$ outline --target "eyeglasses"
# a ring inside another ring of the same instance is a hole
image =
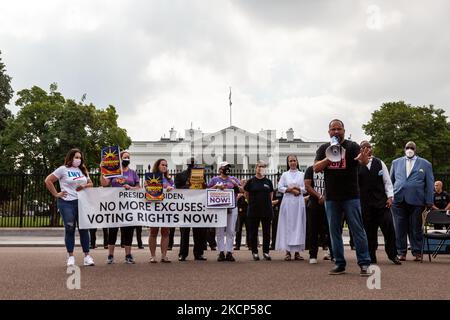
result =
[[[415,148],[413,147],[407,146],[409,147],[405,147],[405,150],[409,150],[408,149],[415,151]]]
[[[266,166],[264,166],[258,165],[257,168],[266,168]]]

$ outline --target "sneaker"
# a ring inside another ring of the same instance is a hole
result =
[[[331,260],[332,258],[330,252],[330,250],[326,250],[328,251],[324,254],[323,260]]]
[[[89,255],[88,255],[84,257],[84,266],[94,266],[95,264],[93,258]]]
[[[369,265],[362,265],[364,266],[360,266],[360,276],[367,277],[371,275],[371,273],[369,273],[369,269],[368,271]]]
[[[112,255],[108,255],[106,263],[109,264],[113,264],[114,262],[114,256]]]
[[[75,257],[73,256],[69,256],[67,260],[67,264],[68,268],[70,266],[74,266],[75,264]]]
[[[330,270],[328,274],[331,275],[338,275],[345,274],[345,267],[341,266],[336,266],[331,270]]]
[[[135,264],[135,262],[133,257],[130,253],[130,255],[127,255],[125,258],[125,263],[128,264]]]
[[[317,264],[318,262],[316,258],[310,258],[309,261],[310,264]]]
[[[264,260],[269,261],[271,261],[272,260],[269,254],[267,253],[263,253],[263,256]]]
[[[227,252],[226,257],[226,261],[234,262],[235,260],[235,258],[233,256],[231,252]]]
[[[223,251],[221,251],[218,256],[217,261],[221,262],[224,261],[225,261],[225,255]]]
[[[259,253],[253,253],[252,256],[253,256],[253,260],[255,261],[259,261],[260,259],[259,255],[257,254]]]

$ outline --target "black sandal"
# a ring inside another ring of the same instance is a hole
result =
[[[300,254],[299,252],[296,252],[294,258],[294,260],[299,261],[304,260],[304,259]]]
[[[291,253],[290,252],[286,252],[286,254],[284,260],[287,261],[291,261],[292,260],[291,257]]]

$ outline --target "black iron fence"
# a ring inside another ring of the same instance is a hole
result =
[[[4,174],[0,173],[0,227],[59,227],[63,226],[62,221],[58,213],[55,200],[45,187],[44,180],[47,175],[43,173],[23,174]],[[234,170],[232,175],[240,179],[248,179],[254,175],[254,172],[243,170]],[[441,180],[444,184],[444,188],[450,186],[450,173],[435,173],[435,180]],[[267,171],[266,176],[273,182],[275,189],[282,172],[278,171]],[[99,173],[91,173],[90,176],[95,186],[99,186]],[[205,172],[207,183],[213,177],[218,174],[214,172]],[[141,180],[142,186],[145,172],[137,172]],[[179,172],[171,172],[173,177]]]
[[[56,201],[45,187],[44,180],[48,174],[46,173],[20,174],[4,174],[0,173],[0,227],[59,227],[63,226],[62,220],[57,210]],[[234,170],[232,175],[240,179],[248,179],[255,174],[247,170]],[[275,187],[282,172],[274,171],[275,172],[268,171],[266,176],[273,181]],[[100,186],[99,173],[90,173],[90,177],[95,186]],[[206,181],[208,182],[218,173],[212,172],[206,172]],[[141,185],[143,185],[145,172],[139,171],[137,173],[141,180]],[[171,174],[173,178],[178,172],[174,171]]]

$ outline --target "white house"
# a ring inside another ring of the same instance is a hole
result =
[[[300,167],[303,170],[313,163],[317,148],[325,142],[307,142],[295,137],[292,127],[286,133],[286,138],[276,138],[276,130],[262,130],[258,133],[252,133],[235,126],[231,126],[213,133],[205,133],[200,130],[190,129],[185,130],[184,138],[177,137],[177,132],[172,128],[169,132],[169,138],[162,138],[156,141],[133,141],[129,149],[132,156],[131,168],[138,170],[147,170],[157,159],[162,158],[166,159],[170,170],[181,170],[185,168],[190,158],[195,157],[197,163],[204,164],[208,169],[216,170],[218,162],[226,161],[233,165],[233,169],[254,171],[256,161],[260,159],[269,162],[269,170],[286,169],[286,157],[290,154],[297,155]]]

